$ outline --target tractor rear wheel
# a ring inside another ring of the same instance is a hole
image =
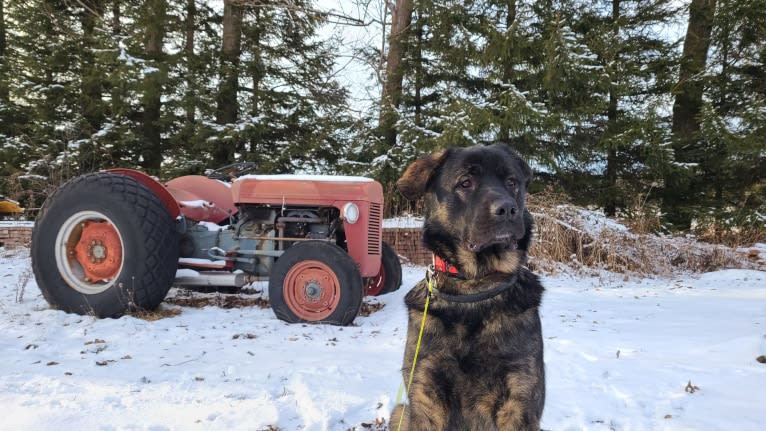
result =
[[[369,279],[365,287],[365,294],[368,296],[377,296],[393,292],[399,289],[402,279],[402,270],[400,261],[398,256],[391,246],[383,241],[382,246],[381,266],[379,274],[375,277]]]
[[[76,178],[63,185],[46,200],[37,218],[32,236],[31,252],[32,264],[37,283],[44,297],[54,307],[68,312],[106,317],[118,317],[130,311],[154,309],[163,301],[175,277],[178,258],[178,239],[174,222],[159,198],[144,185],[130,177],[111,173],[93,173]]]
[[[269,296],[272,309],[278,318],[290,323],[307,322],[349,325],[360,311],[363,293],[362,278],[354,260],[338,246],[320,241],[308,241],[292,245],[273,264],[269,280]]]

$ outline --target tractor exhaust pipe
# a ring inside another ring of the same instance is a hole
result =
[[[192,275],[177,275],[173,284],[184,286],[207,286],[211,287],[215,286],[234,287],[239,288],[247,284],[257,281],[259,277],[257,277],[243,273],[213,272],[199,272],[198,274]]]

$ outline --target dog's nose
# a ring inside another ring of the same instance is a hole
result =
[[[518,211],[518,207],[515,202],[509,199],[502,199],[493,202],[490,207],[491,214],[495,217],[499,219],[514,219]]]

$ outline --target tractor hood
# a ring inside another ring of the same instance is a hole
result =
[[[342,201],[362,201],[382,203],[383,199],[382,185],[370,178],[354,176],[296,175],[247,175],[237,178],[233,183],[231,189],[234,202],[238,204],[299,205],[323,206],[336,205]]]

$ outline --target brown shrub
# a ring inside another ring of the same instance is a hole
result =
[[[567,202],[559,196],[534,196],[530,198],[529,206],[535,220],[535,238],[530,253],[530,267],[546,272],[556,272],[561,265],[581,270],[593,268],[622,273],[633,273],[639,275],[670,275],[682,271],[704,272],[727,268],[743,268],[764,269],[766,263],[743,252],[726,246],[701,242],[697,238],[664,236],[650,233],[637,233],[612,219],[608,219],[596,212],[557,202]]]

